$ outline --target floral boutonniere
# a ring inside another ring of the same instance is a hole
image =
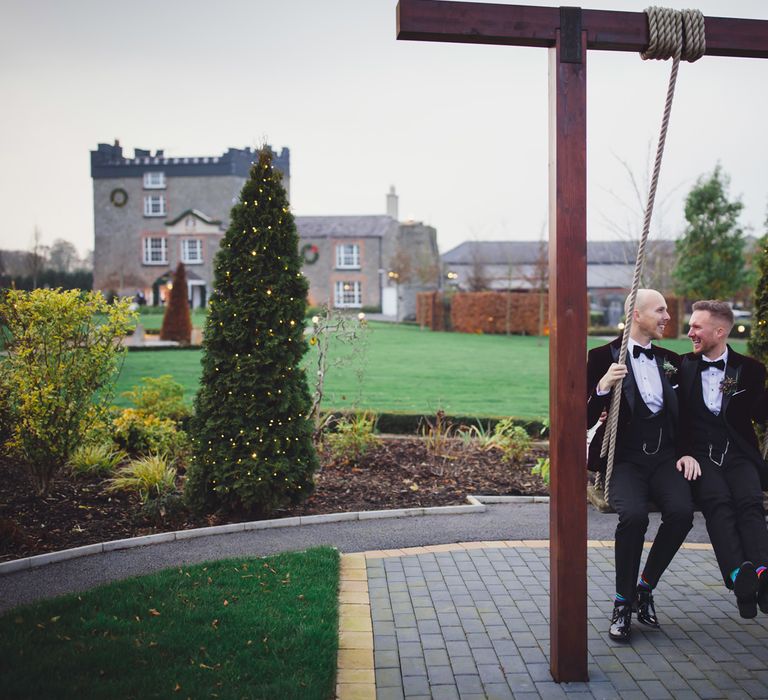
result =
[[[677,372],[677,368],[668,360],[664,360],[662,367],[662,369],[667,379],[671,381]]]
[[[724,397],[725,396],[732,396],[737,393],[738,386],[738,382],[737,378],[731,377],[725,377],[720,384],[720,389]]]

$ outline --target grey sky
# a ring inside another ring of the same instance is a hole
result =
[[[134,147],[165,150],[168,156],[216,155],[231,147],[255,146],[264,141],[291,149],[292,209],[298,215],[385,213],[385,192],[394,183],[400,196],[400,218],[412,217],[436,226],[442,252],[467,239],[532,239],[540,236],[547,218],[547,50],[395,41],[395,0],[130,0],[0,0],[0,206],[3,212],[0,248],[27,248],[36,224],[46,243],[63,236],[83,250],[92,247],[93,229],[89,150],[118,138],[130,155]],[[677,236],[683,227],[682,200],[697,178],[720,162],[732,179],[730,194],[741,196],[746,206],[741,222],[761,234],[768,200],[765,170],[768,153],[768,60],[708,58],[681,68],[660,189],[663,233]],[[655,147],[669,67],[668,62],[646,62],[631,54],[590,52],[588,57],[589,125],[589,237],[615,238],[608,219],[624,229],[639,227],[640,212],[631,217],[622,203],[635,202],[620,158],[643,180],[649,149]],[[768,19],[768,4],[760,0],[704,1],[696,5],[707,15]],[[594,0],[584,7],[641,11],[645,3]],[[690,1],[666,0],[665,6],[687,7]],[[557,6],[562,3],[531,0],[528,4]]]

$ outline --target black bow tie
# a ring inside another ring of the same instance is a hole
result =
[[[654,360],[654,355],[653,348],[644,348],[636,344],[633,348],[633,358],[635,359],[639,358],[641,354],[646,355],[649,359]]]
[[[720,359],[716,361],[711,362],[703,359],[701,359],[700,364],[700,370],[705,370],[709,368],[713,368],[721,370],[725,370],[725,364],[724,360]]]

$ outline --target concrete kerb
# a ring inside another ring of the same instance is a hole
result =
[[[486,504],[511,503],[549,503],[549,496],[497,496],[471,495],[467,497],[468,505],[440,506],[325,514],[246,522],[154,534],[99,543],[48,553],[0,563],[0,576],[18,571],[34,568],[57,562],[105,552],[151,545],[177,540],[183,540],[239,532],[271,528],[303,526],[333,522],[421,516],[422,515],[453,515],[485,512]]]

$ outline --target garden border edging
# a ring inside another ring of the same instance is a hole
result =
[[[254,530],[282,527],[291,527],[345,521],[408,517],[424,515],[453,515],[485,512],[487,504],[512,503],[549,503],[549,496],[500,496],[468,495],[468,505],[457,505],[334,513],[235,523],[194,529],[160,533],[98,543],[23,558],[0,563],[0,575],[5,575],[54,563],[100,553],[151,545],[165,542]]]

